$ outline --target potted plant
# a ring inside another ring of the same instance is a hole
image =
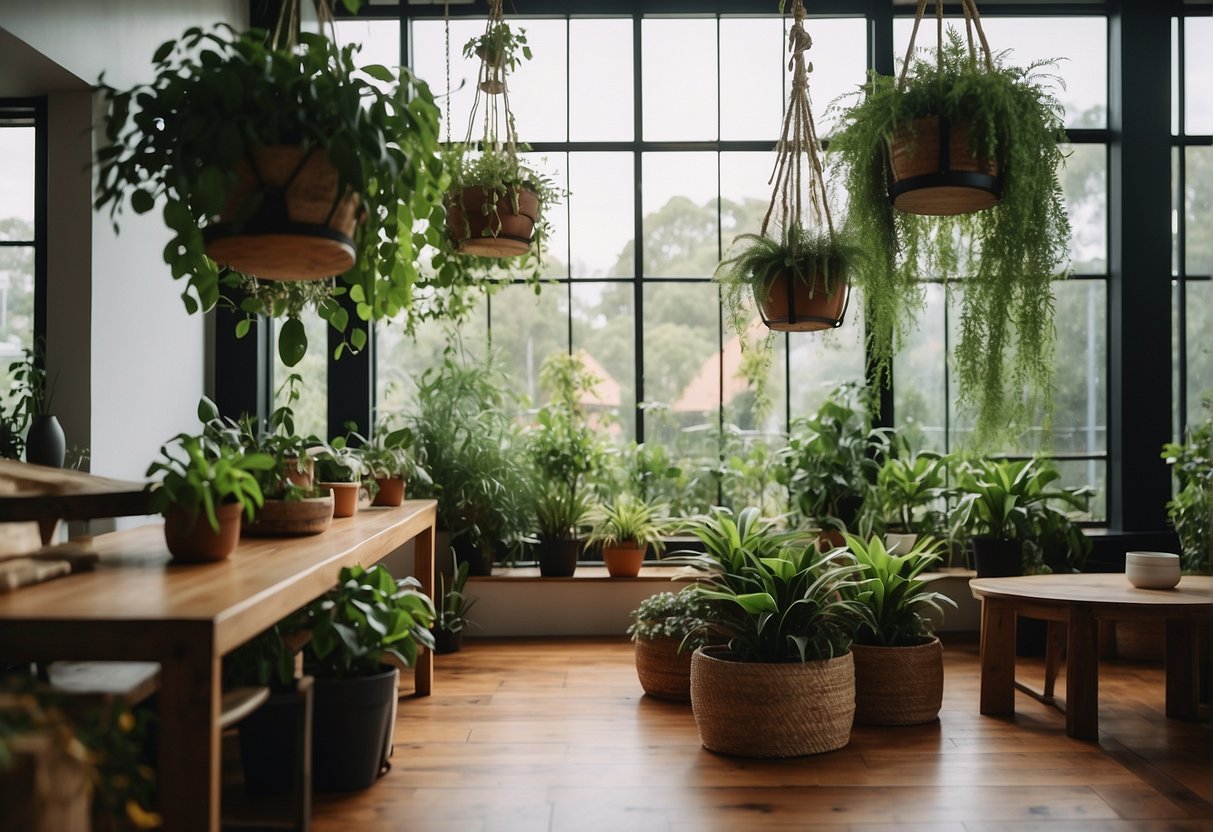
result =
[[[152,463],[145,474],[149,477],[160,475],[160,480],[149,485],[153,508],[164,515],[166,544],[175,559],[185,562],[201,562],[223,560],[231,555],[239,540],[242,514],[250,518],[264,500],[254,472],[266,470],[274,465],[273,458],[261,453],[245,454],[228,446],[211,443],[203,437],[182,433],[161,448],[162,458]]]
[[[742,234],[735,239],[729,257],[721,261],[715,272],[715,280],[722,286],[722,297],[727,319],[737,333],[744,337],[752,321],[751,298],[769,329],[780,331],[812,331],[833,328],[842,325],[848,296],[847,268],[852,255],[850,248],[832,234],[811,232],[797,222],[781,229],[778,239],[758,234]]]
[[[710,644],[707,628],[710,603],[689,587],[676,592],[661,592],[647,598],[631,613],[632,622],[626,631],[635,644],[635,661],[638,678],[646,694],[659,698],[687,702],[691,700],[690,683],[692,654],[697,648]]]
[[[442,599],[442,605],[438,606],[433,631],[436,654],[448,654],[460,651],[464,632],[470,622],[466,615],[479,599],[466,597],[465,588],[470,572],[468,563],[456,560],[452,581],[449,590],[446,586],[446,574],[439,573],[439,594]]]
[[[843,186],[849,195],[847,234],[860,253],[850,272],[851,285],[864,295],[868,350],[879,368],[887,368],[924,307],[924,279],[940,280],[958,289],[962,327],[954,349],[960,401],[976,409],[976,437],[979,442],[998,436],[1045,398],[1052,369],[1052,281],[1062,275],[1071,232],[1057,173],[1062,161],[1062,110],[1050,87],[1052,61],[1038,61],[1021,68],[1007,63],[1006,53],[977,55],[954,31],[935,50],[915,57],[912,45],[898,79],[873,73],[864,88],[834,105],[841,109],[839,127],[831,137],[830,150],[844,169]],[[1040,396],[1022,396],[1025,387]]]
[[[15,396],[14,417],[25,431],[24,449],[27,462],[56,468],[63,467],[66,449],[66,441],[61,425],[51,411],[55,390],[55,380],[49,377],[45,367],[45,342],[36,338],[33,349],[23,348],[23,358],[10,364],[8,369],[12,379],[12,391]]]
[[[1184,571],[1208,575],[1213,551],[1213,417],[1200,424],[1189,428],[1185,443],[1167,443],[1163,448],[1162,456],[1174,470],[1178,487],[1174,497],[1167,505],[1168,515],[1179,537]],[[1213,402],[1207,402],[1206,406],[1213,410]]]
[[[468,561],[471,575],[490,575],[497,546],[518,544],[530,533],[534,515],[534,493],[532,469],[517,429],[507,412],[511,399],[501,373],[491,362],[481,362],[449,354],[438,367],[428,369],[417,382],[416,409],[408,417],[419,457],[430,481],[417,484],[415,495],[438,500],[439,552],[454,546],[461,561]]]
[[[941,512],[932,508],[941,506],[946,492],[947,469],[942,455],[927,451],[915,453],[910,451],[903,441],[897,441],[898,452],[886,457],[877,472],[874,486],[869,496],[870,512],[874,514],[872,526],[884,530],[885,545],[899,554],[909,553],[920,534],[929,533],[942,525]]]
[[[336,437],[315,458],[318,487],[332,489],[334,500],[334,517],[341,518],[356,515],[363,486],[363,479],[368,473],[361,448],[349,446],[345,437]]]
[[[404,502],[407,481],[422,479],[428,476],[423,467],[418,464],[411,450],[415,442],[413,431],[406,427],[391,431],[386,424],[381,424],[370,441],[362,445],[363,462],[370,476],[375,479],[376,491],[372,506],[399,507]]]
[[[878,535],[867,541],[852,535],[846,535],[847,547],[863,570],[857,576],[865,581],[854,592],[867,612],[851,646],[855,668],[856,701],[855,721],[863,725],[916,725],[936,720],[941,707],[944,681],[943,650],[939,639],[933,635],[931,622],[922,613],[929,609],[942,616],[941,604],[956,605],[949,597],[928,590],[919,575],[940,558],[939,545],[931,538],[921,538],[904,554],[889,553]]]
[[[680,561],[702,570],[709,586],[693,590],[714,603],[707,629],[728,641],[723,648],[700,648],[692,655],[691,704],[701,740],[708,750],[744,756],[780,757],[822,753],[848,744],[855,700],[853,661],[848,649],[854,633],[864,617],[863,607],[849,594],[857,585],[856,573],[862,568],[839,549],[825,554],[796,536],[775,532],[772,521],[761,518],[757,509],[749,507],[733,518],[724,508],[692,521],[690,528],[704,546],[706,554],[681,556]]]
[[[970,543],[978,577],[1001,577],[1071,569],[1082,564],[1091,545],[1075,522],[1056,503],[1081,511],[1086,511],[1090,489],[1052,487],[1060,477],[1056,469],[1037,459],[1014,461],[977,458],[957,465],[953,507],[949,519],[953,539],[967,539]]]
[[[539,542],[536,549],[536,555],[541,577],[571,577],[574,573],[584,544],[578,535],[590,512],[588,496],[568,491],[558,486],[550,485],[535,497],[535,510]]]
[[[420,584],[413,578],[395,579],[382,564],[367,569],[357,566],[341,569],[336,587],[306,608],[290,626],[310,630],[311,638],[304,650],[304,667],[316,678],[313,717],[313,782],[318,791],[351,791],[368,788],[381,775],[390,749],[399,670],[390,660],[411,668],[420,645],[433,650],[432,628],[436,615],[432,602],[419,591]]]
[[[463,55],[465,59],[477,58],[481,60],[484,75],[479,82],[480,89],[489,94],[499,94],[504,91],[505,73],[517,71],[523,59],[529,60],[534,56],[527,42],[526,30],[520,27],[515,31],[507,22],[490,20],[484,33],[469,40],[463,45]]]
[[[647,551],[651,547],[658,556],[664,551],[663,537],[669,524],[661,518],[661,510],[658,506],[647,503],[626,492],[612,501],[599,505],[590,517],[593,528],[587,540],[587,546],[600,548],[603,560],[611,577],[637,577]]]
[[[849,384],[834,389],[814,415],[792,422],[788,445],[783,449],[777,475],[788,489],[790,502],[801,523],[823,529],[822,537],[833,546],[844,545],[838,529],[853,530],[870,487],[880,467],[880,460],[888,446],[888,429],[870,428],[870,392]]]
[[[280,331],[279,352],[288,367],[300,360],[308,345],[298,313],[307,304],[339,331],[347,331],[351,313],[335,299],[348,294],[362,320],[380,320],[404,313],[414,322],[428,313],[413,298],[429,284],[415,264],[426,237],[412,233],[414,222],[427,221],[441,234],[445,177],[439,154],[439,114],[427,86],[405,69],[355,65],[358,44],[341,47],[320,34],[298,33],[299,0],[287,0],[274,32],[192,28],[155,51],[155,79],[122,92],[101,83],[107,102],[105,145],[99,150],[96,206],[117,215],[128,200],[135,213],[148,213],[162,200],[164,220],[174,235],[164,252],[173,277],[188,282],[182,298],[189,313],[214,308],[226,286],[246,293],[244,300],[227,300],[249,315],[288,316]],[[366,330],[355,327],[348,342],[356,350],[365,345]],[[291,280],[290,287],[267,287],[264,280]],[[318,3],[322,23],[330,18],[327,3]],[[239,324],[237,334],[249,331],[248,319]],[[360,0],[342,0],[347,7],[357,8]]]

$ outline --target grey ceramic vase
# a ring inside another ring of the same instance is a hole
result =
[[[65,436],[60,424],[54,415],[42,414],[34,417],[30,425],[26,439],[26,462],[52,467],[61,468],[64,463],[66,447]]]

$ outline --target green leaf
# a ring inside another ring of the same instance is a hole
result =
[[[247,335],[251,327],[252,321],[250,318],[243,318],[236,323],[235,330],[236,339],[242,339]]]
[[[361,68],[362,72],[377,80],[390,83],[395,81],[395,75],[388,69],[382,65],[378,64],[372,64]]]
[[[308,344],[305,328],[301,320],[297,318],[289,318],[281,323],[278,342],[279,354],[284,364],[288,367],[293,367],[299,363],[306,353]]]
[[[144,214],[150,211],[154,206],[155,200],[151,193],[143,190],[134,190],[131,194],[131,203],[133,208],[137,214]]]

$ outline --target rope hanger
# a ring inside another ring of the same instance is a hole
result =
[[[994,68],[992,54],[985,34],[981,24],[981,19],[976,4],[976,0],[961,0],[966,26],[966,36],[970,60],[975,64],[977,59],[974,38],[975,30],[981,45],[982,55],[987,71],[993,72]],[[918,0],[917,8],[905,59],[898,80],[898,88],[903,90],[913,54],[916,37],[927,7],[927,0]],[[938,44],[937,51],[937,66],[941,80],[943,73],[943,55],[944,45],[943,22],[943,0],[934,0]]]

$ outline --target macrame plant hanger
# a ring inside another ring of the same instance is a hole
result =
[[[941,114],[935,118],[917,119],[915,136],[904,130],[896,130],[890,144],[890,175],[889,198],[894,206],[909,213],[940,216],[972,213],[995,205],[1001,197],[1001,186],[996,162],[978,157],[973,152],[969,125],[952,123]],[[978,59],[974,33],[980,43],[981,57],[987,71],[993,71],[994,63],[975,0],[962,0],[970,65],[976,67]],[[917,33],[927,8],[927,0],[918,0],[915,18],[905,58],[897,82],[898,91],[904,90],[913,55]],[[944,50],[943,1],[934,0],[937,35],[937,74],[942,85],[944,77]]]
[[[804,26],[806,11],[802,0],[794,0],[792,10],[793,23],[789,30],[788,43],[791,92],[784,116],[775,165],[769,183],[773,185],[772,196],[760,228],[760,236],[767,237],[773,215],[791,251],[791,259],[796,260],[799,237],[789,232],[794,227],[823,229],[832,241],[835,231],[826,192],[819,140],[811,108],[808,79],[811,64],[806,66],[805,54],[812,46],[812,40]],[[780,331],[810,331],[836,328],[842,325],[849,302],[849,293],[845,284],[835,286],[829,297],[815,275],[796,277],[786,272],[769,286],[767,304],[758,303],[764,322],[770,329]]]
[[[533,227],[538,215],[538,198],[532,191],[508,185],[503,191],[466,186],[460,193],[448,195],[447,208],[448,230],[458,251],[478,256],[505,258],[527,254],[531,247]],[[510,107],[507,77],[508,61],[504,47],[505,27],[502,0],[489,0],[489,13],[481,46],[477,50],[480,67],[464,140],[464,149],[472,149],[479,111],[484,105],[480,151],[508,157],[510,170],[518,168],[518,143],[514,117]],[[448,60],[447,83],[449,95],[449,22],[448,18]],[[448,103],[448,141],[450,120]]]

